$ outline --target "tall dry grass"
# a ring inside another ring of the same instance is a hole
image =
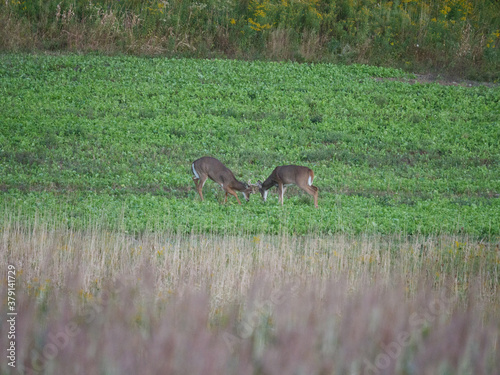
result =
[[[76,230],[46,219],[29,224],[14,218],[5,221],[0,233],[0,267],[6,276],[8,264],[15,265],[17,317],[16,326],[16,372],[2,361],[1,373],[82,373],[243,374],[411,374],[494,374],[500,367],[500,297],[498,291],[500,256],[498,244],[478,243],[467,237],[332,236],[221,236],[202,234],[146,233],[138,237],[124,233],[106,231],[96,224],[86,231]],[[7,325],[2,323],[0,330],[0,351],[7,352]],[[2,316],[7,317],[6,288],[2,287]]]

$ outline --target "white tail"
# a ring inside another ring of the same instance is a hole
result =
[[[199,179],[200,177],[198,173],[197,173],[195,168],[194,163],[192,163],[192,168],[193,174],[194,174],[196,179]]]
[[[318,207],[318,188],[312,185],[314,177],[313,171],[309,168],[303,166],[291,165],[284,166],[277,166],[271,174],[263,183],[259,180],[257,183],[263,199],[266,202],[268,190],[274,186],[278,186],[279,200],[283,206],[283,198],[287,186],[292,185],[296,185],[303,190],[314,197],[314,204],[317,209]]]
[[[202,189],[208,177],[209,178],[220,185],[225,192],[225,198],[224,203],[228,202],[227,201],[228,194],[235,196],[239,204],[241,203],[236,194],[235,190],[242,192],[246,200],[249,201],[250,194],[255,192],[256,186],[238,181],[230,170],[222,163],[218,160],[212,157],[203,157],[192,162],[192,170],[194,175],[193,180],[202,201],[204,200],[202,192]]]

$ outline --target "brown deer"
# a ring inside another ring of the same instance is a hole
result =
[[[278,185],[279,200],[283,206],[283,197],[287,186],[296,185],[303,190],[314,197],[314,204],[317,209],[318,207],[318,188],[312,185],[314,177],[313,171],[308,167],[293,165],[288,165],[284,166],[279,166],[275,168],[271,174],[263,183],[259,179],[257,185],[264,201],[265,202],[267,198],[268,189]]]
[[[207,178],[209,178],[221,186],[225,193],[225,198],[224,203],[227,203],[228,194],[233,195],[237,200],[240,205],[242,205],[235,191],[241,191],[247,203],[249,200],[250,194],[255,192],[256,186],[249,183],[244,183],[237,180],[231,170],[218,160],[212,157],[206,156],[196,160],[192,164],[193,180],[195,184],[202,201],[204,200],[202,190]]]

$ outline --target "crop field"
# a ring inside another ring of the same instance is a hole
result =
[[[484,237],[500,235],[500,125],[499,87],[469,87],[411,83],[402,71],[372,67],[227,61],[145,59],[129,57],[1,55],[0,62],[0,173],[1,205],[27,216],[55,214],[71,226],[84,227],[90,222],[101,221],[111,228],[122,226],[131,233],[153,228],[185,232],[252,233],[393,233],[418,234],[461,233]],[[315,184],[320,189],[319,210],[315,210],[309,195],[288,191],[283,208],[278,206],[276,193],[265,204],[255,195],[248,204],[236,208],[234,198],[224,206],[222,190],[210,181],[205,186],[206,202],[200,203],[192,181],[191,162],[207,154],[222,160],[242,181],[265,179],[278,164],[303,164],[315,170]]]
[[[493,85],[425,83],[400,70],[359,65],[310,64],[126,57],[122,56],[1,54],[0,59],[0,271],[4,284],[1,289],[0,374],[485,374],[497,374],[500,367],[500,87]],[[220,159],[242,182],[264,180],[277,165],[294,164],[309,166],[315,173],[314,185],[319,188],[319,209],[315,209],[312,198],[297,188],[288,187],[282,207],[274,188],[265,203],[257,193],[239,205],[231,195],[224,205],[224,191],[210,179],[205,185],[203,203],[194,188],[190,163],[206,154]]]

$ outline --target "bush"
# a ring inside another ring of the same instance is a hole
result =
[[[473,3],[467,0],[448,0],[441,2],[422,0],[395,2],[378,2],[373,0],[335,1],[306,0],[276,1],[264,0],[223,2],[219,0],[212,0],[207,2],[150,0],[143,2],[133,0],[61,1],[50,0],[46,2],[14,1],[1,2],[0,50],[13,51],[21,49],[116,53],[129,53],[143,55],[218,57],[306,61],[357,62],[395,66],[413,70],[427,69],[467,77],[497,81],[500,73],[499,53],[500,33],[500,3],[490,0],[481,0]]]

